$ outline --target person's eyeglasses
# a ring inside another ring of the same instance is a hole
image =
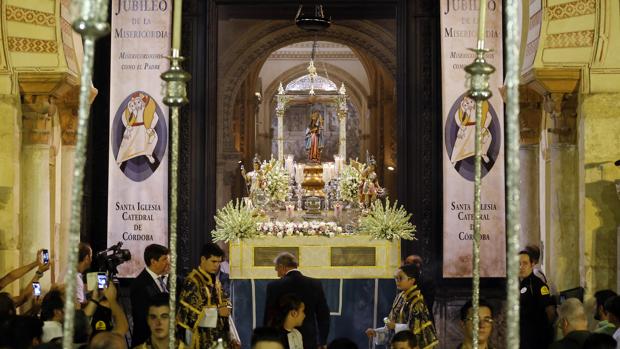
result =
[[[484,317],[486,318],[481,318],[479,321],[480,324],[486,324],[491,325],[494,323],[494,319],[489,317]],[[464,320],[468,321],[473,321],[473,317],[469,317]]]

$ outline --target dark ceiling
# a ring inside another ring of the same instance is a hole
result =
[[[273,0],[269,1],[231,1],[217,1],[218,5],[218,14],[219,18],[224,20],[233,19],[289,19],[293,21],[299,7],[300,2],[296,1]],[[364,19],[396,19],[396,1],[366,1],[332,0],[323,2],[325,12],[335,23],[339,20]]]

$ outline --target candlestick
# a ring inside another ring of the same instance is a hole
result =
[[[484,48],[485,34],[486,11],[487,5],[486,0],[480,0],[479,7],[478,38],[477,36],[478,42],[478,48],[480,49]]]
[[[172,49],[175,50],[180,51],[181,45],[181,33],[182,11],[182,0],[174,0],[173,24],[173,30]]]

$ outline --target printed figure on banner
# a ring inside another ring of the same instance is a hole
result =
[[[137,182],[144,180],[154,173],[165,155],[167,135],[164,115],[156,101],[146,93],[139,90],[130,94],[120,105],[115,117],[112,128],[112,141],[113,153],[117,164],[123,173],[130,179]]]
[[[464,93],[455,101],[448,114],[445,129],[445,144],[449,159],[457,172],[464,178],[473,182],[474,172],[475,139],[476,105],[475,101]],[[500,145],[501,129],[495,111],[492,106],[488,101],[484,101],[482,105],[482,118],[481,122],[482,146],[482,176],[484,177],[492,168],[499,153]]]

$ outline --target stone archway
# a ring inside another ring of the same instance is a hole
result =
[[[272,52],[280,48],[297,42],[314,40],[315,34],[301,31],[288,21],[271,21],[254,26],[246,33],[251,33],[228,49],[220,58],[221,65],[218,70],[218,86],[219,86],[217,107],[218,111],[218,147],[224,151],[231,150],[230,138],[222,137],[230,127],[230,119],[223,117],[230,114],[234,100],[242,83],[246,79],[249,67],[259,62],[263,63]],[[372,61],[389,75],[395,78],[396,70],[396,39],[394,34],[387,31],[373,22],[357,20],[358,21],[343,21],[321,33],[320,40],[331,41],[349,46],[357,53],[363,52]],[[361,60],[363,64],[369,60]]]
[[[344,81],[351,103],[355,109],[360,123],[360,131],[361,139],[367,140],[369,131],[368,129],[369,123],[362,123],[361,121],[368,116],[367,109],[368,109],[367,102],[369,92],[366,88],[359,80],[343,69],[332,64],[324,63],[327,70],[328,70],[330,79],[338,86]],[[307,63],[302,63],[287,70],[276,77],[263,91],[264,98],[261,104],[261,109],[258,116],[259,120],[258,124],[267,126],[271,123],[271,119],[275,106],[274,99],[279,83],[285,84],[291,80],[307,73]],[[260,135],[260,129],[257,141],[261,139],[263,143],[272,138],[265,127]],[[271,148],[262,147],[257,144],[258,153],[264,157]],[[365,154],[366,149],[368,149],[368,143],[360,142],[359,154]]]
[[[238,168],[237,163],[243,156],[235,146],[232,129],[238,126],[232,117],[240,113],[234,106],[239,104],[238,98],[242,87],[244,91],[244,96],[248,96],[248,86],[255,83],[258,68],[263,65],[273,51],[297,42],[311,41],[316,38],[314,34],[300,30],[288,21],[261,21],[243,31],[242,40],[236,41],[227,48],[219,55],[217,107],[217,170],[216,177],[217,199],[216,208],[231,198],[231,190],[237,187]],[[379,72],[394,82],[396,74],[396,36],[374,22],[363,20],[341,21],[319,35],[317,39],[339,43],[350,47],[358,56],[366,72]],[[248,122],[237,117],[237,122]]]

